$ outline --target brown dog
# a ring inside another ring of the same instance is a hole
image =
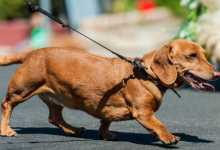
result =
[[[159,138],[161,142],[167,145],[175,144],[181,139],[166,131],[166,127],[154,116],[154,112],[158,110],[161,104],[165,91],[160,91],[158,87],[153,83],[149,81],[135,68],[130,64],[118,58],[104,58],[80,51],[61,48],[46,48],[27,53],[14,55],[0,58],[0,66],[22,63],[23,65],[17,69],[8,86],[8,90],[7,95],[1,106],[2,110],[1,133],[2,136],[17,136],[16,132],[11,129],[9,125],[9,121],[13,108],[37,94],[48,107],[50,112],[49,117],[49,122],[64,130],[67,134],[78,136],[82,135],[85,129],[74,127],[66,123],[62,116],[62,110],[65,106],[70,109],[81,110],[97,118],[101,119],[100,136],[105,140],[118,140],[116,135],[111,134],[109,127],[112,121],[119,121],[136,119],[139,123],[155,136]],[[203,91],[207,88],[214,90],[214,88],[204,80],[217,80],[220,74],[205,58],[205,51],[197,44],[189,41],[180,39],[181,40],[175,40],[164,46],[145,55],[142,60],[142,65],[151,68],[147,72],[154,77],[159,79],[162,86],[169,88],[180,88],[186,83],[190,84],[193,88]]]

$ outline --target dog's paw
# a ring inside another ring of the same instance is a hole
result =
[[[161,139],[161,142],[166,145],[168,146],[175,145],[180,141],[180,137],[172,135],[173,134],[169,134],[169,136],[167,136]]]
[[[75,136],[76,137],[77,136],[78,137],[82,135],[83,135],[83,134],[85,130],[86,129],[82,127],[80,128],[74,128],[73,131],[69,132],[65,132],[70,136]]]
[[[118,139],[117,135],[115,135],[108,131],[109,132],[102,132],[102,130],[99,134],[100,138],[106,141],[119,141],[119,137]]]
[[[4,131],[2,129],[1,134],[1,136],[6,137],[14,137],[18,136],[17,133],[10,128],[8,128],[8,129]]]

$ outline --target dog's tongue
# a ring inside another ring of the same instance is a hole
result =
[[[203,85],[205,87],[213,91],[215,91],[215,88],[207,82],[205,80],[198,78],[197,78]]]
[[[215,91],[215,88],[211,85],[207,83],[203,83],[203,87],[204,86],[209,89],[213,91]]]

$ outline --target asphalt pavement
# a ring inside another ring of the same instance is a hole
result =
[[[177,145],[170,147],[166,147],[141,126],[136,120],[112,123],[110,129],[115,134],[117,134],[120,140],[115,142],[104,141],[99,138],[98,132],[100,121],[83,112],[64,109],[63,116],[68,123],[77,127],[85,127],[86,130],[82,137],[68,137],[63,131],[52,125],[48,121],[48,111],[47,107],[38,97],[34,97],[15,108],[12,115],[10,124],[12,128],[18,133],[18,137],[0,137],[0,149],[5,150],[20,150],[24,149],[31,150],[31,149],[38,150],[88,150],[109,150],[116,149],[120,150],[125,149],[142,150],[179,149],[183,150],[187,149],[192,150],[220,150],[220,92],[210,92],[208,91],[204,93],[198,92],[192,89],[182,89],[178,90],[182,97],[180,100],[172,91],[169,91],[165,94],[162,105],[158,112],[155,113],[156,117],[166,126],[168,131],[180,137],[181,141]],[[0,99],[4,100],[7,89],[7,85],[18,65],[6,67],[0,67]]]

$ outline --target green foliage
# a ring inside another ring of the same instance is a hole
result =
[[[137,9],[135,8],[135,4],[136,0],[114,0],[112,4],[112,7],[111,12],[114,13],[124,12],[133,10]]]
[[[27,18],[32,14],[29,11],[27,4],[22,0],[0,0],[0,20],[5,19],[10,19],[23,18]],[[64,9],[65,9],[65,4],[64,0],[59,0],[53,1],[51,0],[52,6],[52,11],[55,16],[58,16],[60,11]],[[37,5],[39,5],[39,0],[28,0],[30,1]]]
[[[177,34],[174,38],[175,39],[187,39],[195,42],[196,40],[199,36],[201,32],[201,31],[198,30],[197,25],[197,21],[199,17],[200,16],[206,12],[207,8],[201,4],[202,3],[198,0],[181,0],[180,5],[181,6],[188,7],[189,11],[184,20],[178,25],[171,27],[170,27],[164,30],[169,30],[177,27],[181,27],[180,28]],[[207,60],[210,61],[211,59],[212,53],[208,53],[207,51],[206,56]],[[206,49],[206,46],[204,45],[200,45],[204,48],[202,49]]]
[[[0,19],[10,19],[19,18],[28,17],[30,13],[28,10],[27,3],[22,0],[0,0]],[[33,0],[31,1],[37,4],[37,0]]]
[[[200,34],[200,31],[197,30],[197,20],[199,16],[206,12],[206,8],[197,0],[188,0],[190,1],[186,4],[189,9],[190,10],[188,14],[184,20],[180,25],[180,29],[177,34],[175,38],[173,39],[180,39],[178,38],[187,39],[193,41],[195,41]]]
[[[180,7],[180,1],[182,0],[155,0],[158,6],[164,6],[171,10],[172,13],[177,16],[186,16],[188,12],[188,10],[187,6],[182,7],[181,5]]]
[[[51,0],[52,6],[52,11],[53,15],[57,16],[58,17],[61,11],[64,12],[62,11],[66,12],[65,1],[66,0],[58,0],[54,1],[56,0]]]

